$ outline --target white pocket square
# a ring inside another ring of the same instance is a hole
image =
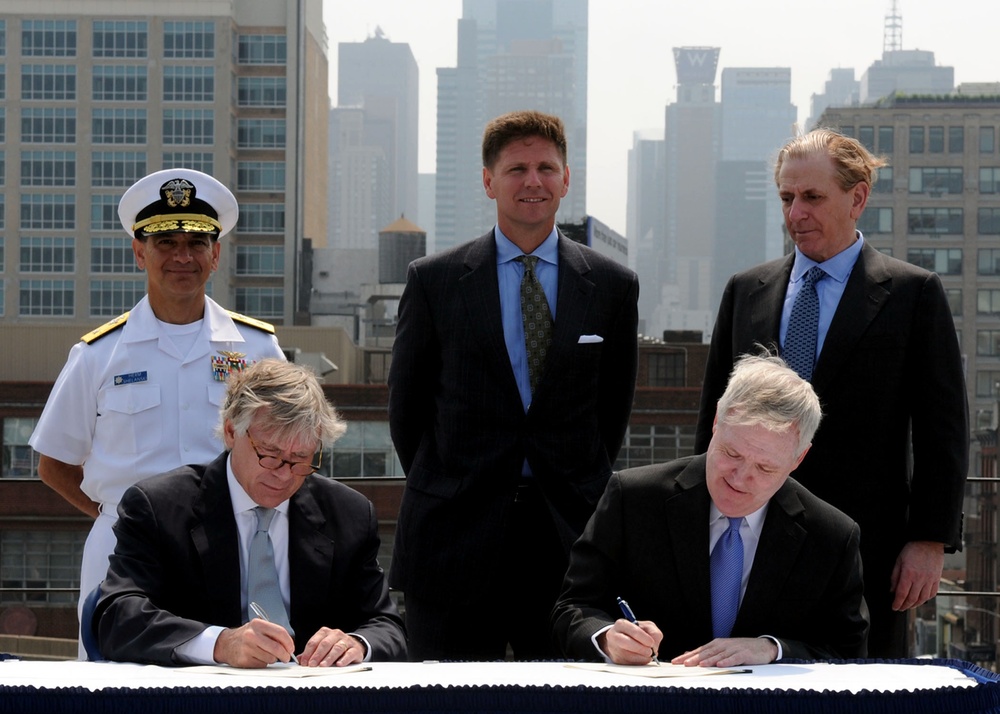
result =
[[[603,342],[603,338],[599,335],[580,335],[578,342],[580,344],[594,344]]]

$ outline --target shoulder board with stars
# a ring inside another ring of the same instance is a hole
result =
[[[91,344],[108,334],[120,328],[126,324],[130,313],[126,312],[82,336],[81,340],[87,344]]]
[[[231,318],[235,321],[271,334],[275,334],[275,327],[270,323],[266,322],[231,311],[227,310],[227,312]]]

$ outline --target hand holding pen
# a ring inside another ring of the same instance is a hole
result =
[[[646,634],[654,639],[654,644],[658,643],[660,638],[655,637],[660,634],[654,624],[652,628],[654,632],[651,632],[640,624],[626,601],[622,598],[618,596],[617,602],[625,619],[640,628]],[[650,649],[652,662],[659,666],[660,663],[657,656],[655,647],[651,646]],[[635,638],[628,636],[633,640]]]
[[[257,602],[250,602],[249,607],[256,617],[267,622],[271,622],[271,621],[266,612]],[[290,656],[292,662],[299,664],[298,660],[293,651]]]

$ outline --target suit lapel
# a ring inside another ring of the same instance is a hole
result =
[[[573,352],[584,329],[586,317],[591,308],[595,285],[589,276],[591,268],[579,246],[559,232],[558,243],[558,252],[559,258],[557,296],[552,342],[544,370],[539,381],[536,394],[544,390],[548,375],[565,367],[572,358]]]
[[[703,456],[686,467],[677,477],[678,491],[665,501],[665,521],[673,547],[668,549],[658,548],[659,552],[671,552],[676,562],[676,574],[682,581],[676,591],[687,594],[688,600],[685,604],[687,615],[704,624],[707,633],[711,633],[711,594],[709,560],[709,509],[710,499],[705,482],[705,461]],[[667,606],[672,608],[679,604],[671,603]]]
[[[753,623],[767,618],[774,601],[773,594],[782,590],[797,558],[808,532],[798,523],[798,516],[803,511],[803,507],[791,484],[787,481],[771,499],[758,544],[745,594],[734,627],[734,631],[743,623]]]
[[[812,379],[813,385],[820,394],[837,373],[844,360],[854,351],[856,345],[886,302],[891,293],[891,278],[884,265],[881,254],[869,245],[865,243],[849,277],[826,337]]]
[[[291,601],[290,621],[297,634],[309,637],[312,633],[301,633],[296,621],[308,617],[307,613],[322,612],[333,586],[331,582],[335,544],[326,532],[327,520],[316,501],[310,488],[310,479],[320,477],[310,476],[289,502],[289,569]]]
[[[491,232],[470,243],[464,258],[465,272],[459,277],[459,290],[465,304],[467,321],[477,335],[479,343],[487,346],[487,351],[494,356],[497,373],[504,382],[506,391],[512,394],[520,405],[520,398],[504,338],[500,305],[495,236]]]
[[[780,350],[780,323],[783,306],[794,257],[793,253],[782,261],[768,265],[767,270],[762,271],[758,277],[758,286],[749,292],[747,296],[750,319],[749,323],[740,328],[744,337],[739,346],[740,353],[752,350],[754,342],[759,342],[769,349]]]
[[[241,576],[238,557],[232,557],[239,552],[238,532],[228,488],[226,465],[228,452],[218,457],[206,467],[201,486],[201,496],[194,510],[195,522],[189,534],[200,559],[206,591],[215,604],[212,613],[218,615],[222,623],[242,623],[245,619],[240,611]]]

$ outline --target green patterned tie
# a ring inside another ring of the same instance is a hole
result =
[[[514,259],[524,265],[524,272],[521,284],[520,297],[531,392],[534,393],[537,382],[544,368],[545,360],[551,343],[553,322],[549,306],[544,292],[535,272],[535,266],[538,260],[537,256],[522,255]]]

